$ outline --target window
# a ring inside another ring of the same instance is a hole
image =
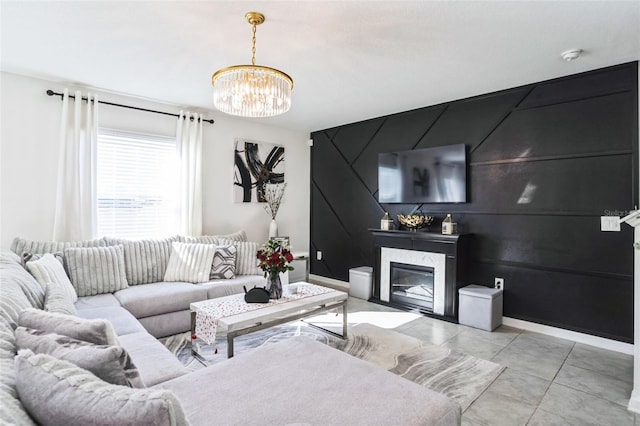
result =
[[[98,235],[126,238],[150,238],[167,236],[177,233],[178,227],[177,205],[178,159],[175,139],[171,137],[152,135],[105,129],[98,129],[97,165]]]

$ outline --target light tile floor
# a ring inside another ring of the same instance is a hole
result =
[[[466,426],[489,425],[493,426],[538,425],[591,425],[640,426],[640,415],[635,417],[626,408],[632,388],[632,356],[606,350],[566,340],[504,326],[489,332],[401,311],[350,297],[348,307],[350,315],[349,322],[367,322],[420,339],[427,343],[444,346],[501,364],[507,368],[463,414],[462,424]]]

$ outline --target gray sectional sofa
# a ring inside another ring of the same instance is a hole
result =
[[[92,375],[74,365],[47,356],[24,351],[17,355],[15,331],[32,307],[41,311],[45,305],[45,290],[24,267],[20,256],[12,252],[1,252],[0,260],[0,424],[35,424],[37,419],[46,424],[293,424],[415,424],[460,425],[460,407],[446,397],[322,344],[306,339],[295,339],[254,350],[213,366],[192,372],[185,368],[156,338],[189,330],[189,303],[240,292],[243,285],[263,284],[262,275],[240,275],[233,279],[196,284],[184,282],[151,282],[127,287],[113,292],[81,297],[73,304],[78,317],[87,320],[105,320],[117,336],[117,346],[124,348],[134,365],[144,388],[139,389],[103,383]],[[105,239],[92,242],[26,246],[23,240],[14,241],[13,251],[54,252],[72,245],[109,246]],[[156,270],[147,277],[160,276],[163,264],[157,260],[148,267]],[[37,377],[44,389],[29,383]],[[58,405],[52,409],[46,405],[54,402]]]
[[[243,287],[263,286],[265,281],[261,272],[254,267],[251,274],[237,274],[232,279],[215,279],[195,285],[188,282],[165,282],[163,279],[169,259],[173,242],[210,243],[214,244],[223,241],[247,244],[244,232],[240,231],[235,233],[221,236],[185,237],[179,236],[158,240],[129,240],[106,238],[90,241],[68,242],[39,242],[15,238],[10,250],[20,256],[24,253],[61,253],[67,248],[105,247],[122,245],[124,249],[125,274],[128,282],[128,287],[109,293],[105,293],[79,298],[76,304],[79,316],[90,318],[95,318],[108,313],[119,319],[118,323],[127,323],[124,318],[133,315],[151,335],[157,338],[188,331],[190,327],[190,303],[244,292]],[[257,248],[257,243],[253,243],[253,249]]]

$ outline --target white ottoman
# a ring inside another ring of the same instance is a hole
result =
[[[489,331],[492,331],[502,324],[503,306],[503,293],[501,289],[492,288],[476,285],[470,285],[459,289],[459,323],[465,325]]]
[[[353,268],[349,270],[349,294],[350,296],[366,300],[370,299],[372,296],[372,283],[373,267],[364,266],[363,267]]]

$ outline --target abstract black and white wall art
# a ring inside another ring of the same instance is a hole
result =
[[[281,184],[285,182],[284,165],[284,156],[285,150],[283,146],[240,139],[235,139],[234,158],[234,202],[264,202],[264,188],[266,184]]]

